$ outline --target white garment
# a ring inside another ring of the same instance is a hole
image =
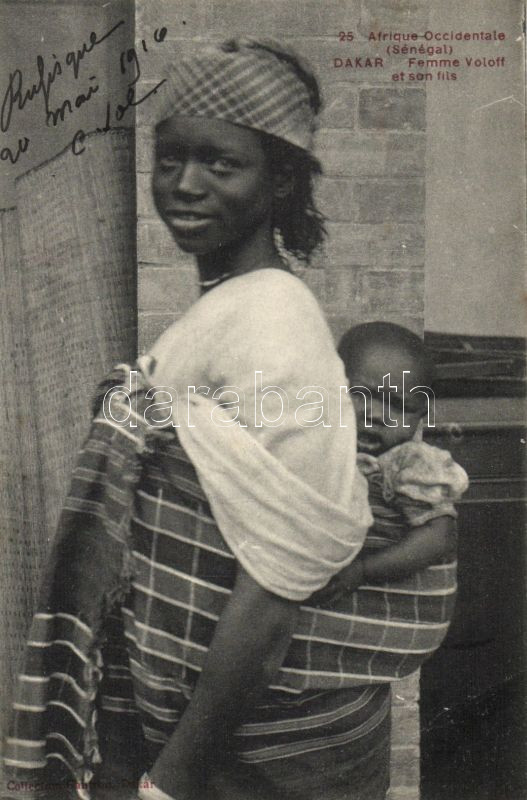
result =
[[[356,423],[343,366],[318,303],[304,283],[285,271],[264,269],[230,279],[203,296],[157,340],[146,358],[138,360],[152,385],[169,387],[179,400],[175,421],[181,440],[199,474],[222,534],[248,572],[265,587],[281,595],[304,599],[354,558],[371,522],[365,481],[356,469]],[[267,533],[271,560],[258,570],[254,547],[261,547],[269,524],[274,528]],[[207,403],[188,387],[207,387]],[[288,548],[296,565],[281,566]],[[251,480],[242,480],[244,457]],[[262,387],[280,387],[263,397]],[[236,393],[222,391],[222,387],[236,387]],[[244,455],[236,458],[236,447],[243,449]],[[252,518],[254,538],[248,533]],[[246,434],[256,441],[253,449]],[[280,424],[266,425],[266,418]],[[156,367],[149,372],[152,357]],[[309,408],[302,404],[317,403]]]
[[[243,427],[216,424],[220,417],[229,423],[229,415],[220,409],[213,417],[214,402],[202,396],[194,395],[190,399],[192,427],[182,423],[178,430],[180,441],[195,467],[220,531],[239,562],[258,583],[275,594],[293,600],[303,600],[325,585],[331,577],[350,563],[358,554],[372,521],[368,503],[368,488],[366,479],[357,471],[352,483],[350,501],[346,507],[341,507],[319,493],[289,470]]]

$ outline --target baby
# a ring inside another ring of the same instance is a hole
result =
[[[338,350],[344,363],[357,416],[357,463],[369,484],[369,500],[374,520],[361,553],[350,565],[339,573],[315,596],[318,603],[330,606],[363,584],[380,584],[404,579],[430,566],[455,560],[456,536],[454,504],[468,488],[468,476],[446,451],[421,442],[422,421],[427,412],[432,414],[434,397],[430,387],[432,370],[421,338],[402,327],[388,322],[371,322],[353,327],[342,337]]]

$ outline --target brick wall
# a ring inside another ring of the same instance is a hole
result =
[[[333,58],[340,55],[373,56],[382,54],[367,38],[369,30],[415,30],[426,25],[428,0],[305,0],[136,0],[136,37],[150,39],[154,29],[166,25],[168,38],[142,58],[142,88],[149,89],[162,77],[162,65],[171,53],[183,55],[212,42],[240,33],[283,38],[311,61],[320,80],[325,101],[315,148],[325,170],[318,191],[318,205],[327,217],[329,238],[310,268],[299,271],[322,303],[336,338],[353,323],[376,319],[393,320],[420,332],[423,324],[424,233],[425,89],[392,84],[391,69],[334,69]],[[178,252],[155,212],[151,197],[152,142],[148,102],[137,108],[138,249],[139,269],[139,347],[144,350],[169,323],[181,315],[197,295],[192,258]],[[413,800],[418,797],[419,756],[418,681],[395,687],[394,719],[392,797]],[[338,43],[339,30],[355,31],[353,45]]]

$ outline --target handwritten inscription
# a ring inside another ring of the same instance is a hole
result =
[[[162,84],[165,83],[165,79],[159,82],[149,91],[139,98],[136,97],[135,86],[141,75],[140,59],[136,48],[130,48],[120,54],[120,66],[122,74],[126,74],[128,65],[132,65],[133,77],[129,82],[125,102],[119,103],[113,111],[113,116],[118,123],[122,120],[129,108],[138,106],[145,101],[153,94],[155,94]],[[75,134],[71,143],[71,149],[74,155],[80,155],[85,151],[84,143],[86,136],[84,129],[79,129]],[[108,102],[106,106],[106,116],[104,125],[96,128],[96,132],[106,132],[112,129],[112,105]],[[155,43],[162,43],[167,35],[167,27],[162,27],[154,31],[153,38]],[[146,41],[141,39],[141,48],[146,54],[148,50]]]
[[[36,57],[37,79],[30,83],[19,68],[10,73],[0,109],[0,129],[3,134],[8,133],[15,114],[41,98],[43,102],[43,122],[48,127],[56,127],[82,107],[90,102],[95,95],[102,90],[97,74],[92,74],[78,91],[52,101],[52,92],[58,94],[60,79],[70,69],[75,81],[81,81],[81,64],[97,47],[107,40],[124,24],[125,20],[120,20],[100,36],[93,30],[85,42],[67,52],[62,60],[53,53],[47,64],[42,54]],[[121,74],[129,77],[126,95],[115,107],[107,101],[105,121],[95,130],[105,132],[113,128],[112,122],[121,122],[128,109],[138,106],[156,92],[165,81],[160,82],[144,95],[136,97],[136,85],[142,75],[140,53],[148,53],[149,43],[143,38],[138,47],[132,47],[120,52],[117,64]],[[30,147],[30,138],[22,135],[15,145],[3,147],[0,151],[0,160],[15,164]],[[71,142],[72,153],[79,156],[84,150],[83,142],[86,136],[85,132],[79,128]],[[167,27],[159,27],[154,32],[152,38],[155,45],[162,43],[167,36]]]
[[[26,152],[28,148],[30,141],[28,137],[19,138],[17,147],[15,151],[8,147],[4,147],[0,152],[0,159],[4,161],[9,161],[13,164],[17,162],[21,154]]]

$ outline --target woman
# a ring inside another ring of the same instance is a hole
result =
[[[330,797],[383,798],[386,789],[389,697],[386,687],[348,688],[339,652],[328,660],[312,634],[321,621],[298,606],[358,554],[371,520],[365,482],[355,469],[355,424],[351,403],[340,404],[340,388],[347,384],[327,326],[312,294],[290,271],[283,250],[306,260],[322,237],[322,223],[311,198],[311,182],[319,167],[309,151],[320,100],[316,81],[293,54],[270,42],[228,42],[221,48],[173,65],[163,114],[157,128],[154,197],[159,212],[180,248],[196,256],[203,295],[182,319],[163,334],[139,365],[138,384],[128,395],[133,409],[119,400],[99,412],[76,469],[44,587],[41,611],[35,615],[6,760],[8,771],[56,798],[72,772],[78,794],[86,796],[93,771],[97,769],[101,796],[118,797],[119,781],[149,769],[138,790],[140,798],[201,798],[214,791],[221,797]],[[139,711],[141,733],[134,741],[129,723]],[[117,371],[121,386],[130,386],[130,367]],[[114,636],[107,612],[117,602]],[[163,387],[164,406],[150,402]],[[126,654],[119,641],[124,620]]]
[[[354,470],[354,423],[346,408],[342,428],[335,419],[340,387],[345,385],[327,326],[313,297],[291,273],[274,240],[277,230],[286,250],[306,259],[322,237],[321,223],[311,198],[311,178],[319,167],[307,151],[320,102],[316,83],[293,56],[269,43],[230,43],[215,52],[175,65],[170,75],[165,115],[156,130],[156,162],[153,185],[156,207],[180,248],[196,255],[201,284],[208,293],[154,345],[148,359],[139,360],[152,385],[172,386],[180,399],[189,386],[204,386],[236,415],[229,417],[258,441],[258,481],[280,464],[297,477],[334,507],[333,514],[325,512],[324,533],[334,527],[337,508],[349,510],[345,547],[338,558],[352,560],[369,525],[363,485]],[[284,657],[297,620],[297,604],[328,578],[312,575],[313,563],[324,559],[322,540],[310,553],[311,562],[296,574],[294,565],[280,577],[283,541],[278,542],[275,556],[266,561],[270,541],[259,540],[246,516],[256,516],[270,495],[248,499],[249,489],[244,485],[235,501],[239,473],[218,484],[215,460],[219,451],[229,453],[229,465],[219,464],[218,469],[232,468],[238,449],[251,446],[248,438],[229,425],[206,428],[206,442],[199,440],[209,415],[199,416],[200,407],[210,400],[191,398],[196,429],[182,425],[178,434],[196,469],[222,534],[238,562],[233,592],[210,642],[208,657],[180,722],[154,764],[150,778],[173,797],[192,797],[206,778],[210,753],[227,746],[238,724],[251,716],[250,706],[270,681]],[[299,391],[308,386],[326,387],[329,398],[325,414],[334,420],[331,427],[309,409],[300,417]],[[293,536],[281,508],[273,524],[281,526],[280,539]],[[256,374],[272,390],[260,393],[255,383]],[[264,453],[277,458],[277,465],[263,465]],[[254,551],[243,547],[253,535]],[[290,501],[294,506],[294,487],[289,485]],[[249,469],[244,457],[239,472]],[[233,502],[239,518],[230,513]]]

